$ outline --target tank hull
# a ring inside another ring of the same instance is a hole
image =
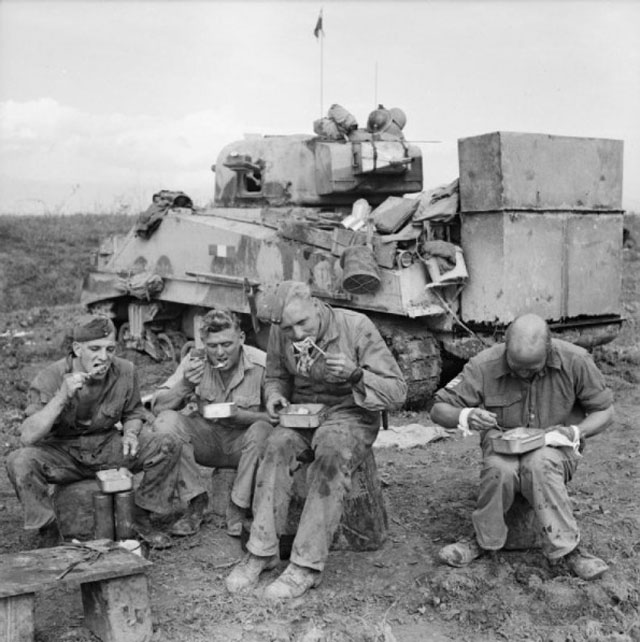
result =
[[[138,225],[125,238],[104,244],[95,269],[86,276],[81,298],[86,307],[108,311],[123,327],[127,343],[161,358],[172,336],[198,341],[198,320],[208,308],[224,306],[242,315],[251,340],[264,348],[268,331],[256,318],[256,298],[261,288],[289,279],[309,283],[314,295],[332,304],[366,313],[376,323],[394,353],[410,386],[408,406],[426,405],[440,382],[443,355],[458,365],[488,345],[501,340],[508,324],[521,313],[533,312],[545,318],[555,334],[589,348],[615,339],[621,325],[622,217],[620,206],[622,178],[622,142],[500,132],[459,140],[460,179],[446,188],[415,194],[423,188],[421,152],[398,135],[384,138],[374,133],[357,130],[340,141],[310,136],[252,137],[225,147],[217,158],[214,205],[201,210],[185,209],[185,194],[164,212],[155,199],[143,226]],[[434,242],[455,250],[455,267],[442,279],[441,264],[423,250]]]

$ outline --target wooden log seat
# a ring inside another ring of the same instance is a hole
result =
[[[33,642],[35,638],[34,613],[35,593],[63,584],[81,587],[85,626],[104,642],[150,642],[152,635],[152,623],[145,571],[152,564],[143,558],[115,545],[107,540],[95,540],[79,545],[69,545],[0,555],[0,639],[12,642]]]
[[[332,549],[363,551],[378,550],[386,540],[388,532],[388,517],[373,451],[369,450],[368,454],[352,475],[351,489],[345,497],[341,521],[333,540]],[[307,492],[306,485],[306,476],[308,464],[304,464],[294,475],[293,494],[288,516],[287,531],[282,538],[285,542],[281,542],[281,556],[286,557],[286,541],[295,535]]]

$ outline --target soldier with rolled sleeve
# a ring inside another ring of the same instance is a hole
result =
[[[248,517],[252,499],[255,474],[259,454],[273,427],[269,416],[264,409],[263,390],[265,367],[265,353],[257,348],[245,345],[245,335],[237,315],[228,309],[212,309],[204,315],[200,329],[203,347],[202,355],[194,349],[182,361],[173,375],[153,394],[152,409],[158,415],[153,425],[156,433],[176,435],[183,444],[180,490],[190,500],[188,510],[170,529],[171,535],[182,536],[191,535],[198,531],[203,521],[203,513],[208,500],[196,464],[207,467],[237,469],[231,492],[231,500],[227,508],[227,534],[240,537],[243,524]],[[234,404],[234,413],[229,417],[209,418],[203,416],[206,406],[216,403]],[[192,412],[189,408],[190,404],[196,405]]]
[[[48,484],[66,484],[95,476],[98,470],[125,466],[134,473],[143,472],[141,483],[135,494],[137,531],[154,547],[165,548],[171,545],[171,538],[152,524],[152,515],[165,515],[173,511],[182,443],[171,435],[155,435],[142,430],[145,411],[141,402],[137,376],[133,364],[115,356],[116,334],[114,325],[108,317],[100,315],[84,315],[76,320],[68,335],[69,355],[47,366],[34,378],[28,393],[27,416],[21,427],[21,447],[9,455],[6,462],[7,472],[24,510],[24,528],[36,534],[37,546],[50,546],[59,543],[61,538],[48,488]]]
[[[599,578],[608,568],[605,562],[589,554],[580,545],[580,531],[573,514],[566,484],[575,473],[584,441],[606,429],[613,419],[613,397],[601,373],[586,350],[561,340],[553,339],[545,321],[536,315],[528,314],[516,318],[507,331],[504,343],[488,348],[469,360],[461,374],[437,392],[431,415],[434,421],[446,427],[480,432],[482,465],[477,506],[471,515],[476,537],[446,546],[439,553],[442,561],[454,567],[465,566],[488,550],[499,550],[505,545],[508,533],[505,516],[518,492],[527,500],[542,526],[543,554],[554,563],[563,558],[576,575],[587,580]],[[503,454],[494,452],[492,438],[512,428],[545,430],[545,446],[520,454]]]

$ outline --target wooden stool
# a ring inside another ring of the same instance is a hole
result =
[[[332,549],[344,549],[358,551],[367,551],[378,550],[386,540],[388,532],[388,519],[373,450],[370,449],[364,460],[354,472],[351,479],[352,486],[350,491],[344,498],[342,518],[332,544]],[[294,475],[293,494],[288,516],[286,533],[283,538],[292,540],[297,528],[307,494],[306,479],[308,464],[304,464]]]
[[[152,624],[145,571],[152,563],[105,540],[97,540],[76,546],[72,545],[0,555],[0,639],[12,642],[34,642],[34,609],[35,593],[63,584],[80,585],[86,626],[104,642],[150,642],[152,634]]]

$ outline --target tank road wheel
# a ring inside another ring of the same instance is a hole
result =
[[[427,407],[440,384],[440,378],[442,367],[442,359],[439,343],[429,330],[417,322],[372,318],[393,354],[404,376],[408,386],[407,400],[404,407],[410,409],[422,409]]]
[[[157,341],[164,357],[168,360],[174,365],[177,365],[176,358],[176,351],[172,341],[168,335],[164,333],[158,333],[157,336]]]

